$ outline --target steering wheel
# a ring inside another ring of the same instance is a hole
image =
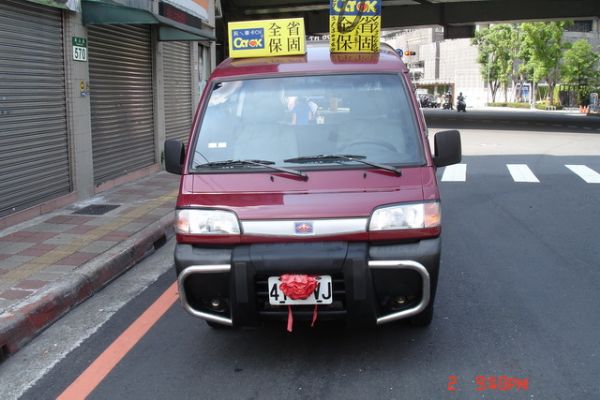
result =
[[[395,153],[397,153],[397,149],[390,143],[386,141],[382,140],[372,139],[367,139],[365,140],[359,140],[352,142],[345,146],[345,149],[353,147],[353,146],[372,145],[378,146],[384,148],[389,151],[391,151]]]

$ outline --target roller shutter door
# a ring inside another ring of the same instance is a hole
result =
[[[163,42],[164,75],[165,109],[165,117],[166,137],[169,139],[179,139],[187,142],[192,122],[192,72],[190,62],[190,50],[188,42]]]
[[[0,5],[0,217],[70,192],[71,185],[66,114],[62,21],[61,11],[53,8],[35,5],[27,2],[1,0]]]
[[[150,30],[148,26],[131,26],[127,25],[111,26],[88,26],[89,63],[91,99],[92,143],[94,170],[94,180],[97,185],[155,163],[152,73],[152,59]]]

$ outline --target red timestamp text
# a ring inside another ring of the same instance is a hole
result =
[[[479,391],[527,391],[529,388],[529,378],[523,378],[509,377],[504,375],[498,376],[493,376],[477,375],[474,380],[475,383],[474,390]],[[450,375],[448,378],[448,385],[447,387],[448,391],[455,391],[459,390],[459,378],[455,375]]]

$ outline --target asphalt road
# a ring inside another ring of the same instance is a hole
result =
[[[537,145],[543,134],[535,128],[509,132],[482,128],[465,130],[466,146],[475,149],[464,157],[465,179],[443,180],[444,170],[439,171],[443,203],[443,254],[434,321],[427,330],[400,323],[369,330],[351,330],[340,326],[319,324],[315,330],[297,323],[293,334],[286,333],[283,324],[273,324],[254,330],[213,330],[174,304],[92,392],[89,399],[302,399],[306,398],[357,399],[600,399],[600,243],[600,184],[587,182],[565,165],[583,165],[600,173],[600,153],[590,153],[590,146],[600,146],[600,133],[593,135],[579,125],[579,132],[564,132],[554,139],[572,143],[567,151],[546,151]],[[35,382],[23,395],[24,399],[54,399],[80,375],[82,371],[170,286],[176,277],[168,265],[173,247],[171,242],[100,295],[80,307],[0,367],[0,380],[16,387],[19,380]],[[505,376],[527,380],[527,391],[477,390],[480,378]],[[506,164],[526,165],[538,182],[517,182]],[[478,146],[479,141],[503,143],[505,134],[519,135],[519,150],[513,154],[507,146]],[[436,131],[466,123],[446,120],[429,124]],[[133,288],[143,275],[149,270],[158,280],[146,277],[144,283],[124,297],[124,288]],[[592,138],[578,144],[583,135]],[[108,316],[101,311],[115,308]],[[54,357],[55,347],[63,349]],[[18,397],[19,389],[9,393]],[[485,130],[485,139],[477,129]]]

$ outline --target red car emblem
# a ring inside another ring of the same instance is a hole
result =
[[[313,226],[312,222],[296,222],[294,223],[295,227],[295,233],[300,234],[308,234],[313,233]]]

